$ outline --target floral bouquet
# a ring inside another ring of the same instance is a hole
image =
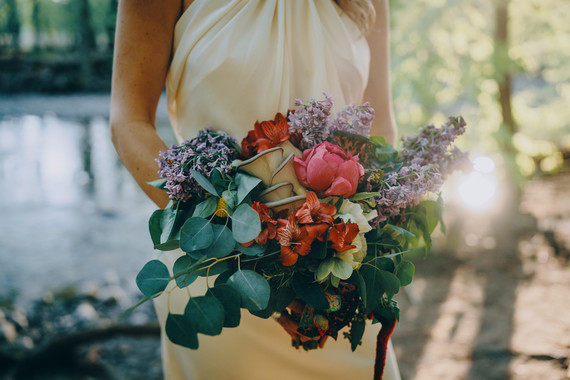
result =
[[[398,152],[380,136],[368,136],[375,112],[367,105],[345,107],[332,119],[332,96],[326,96],[323,101],[295,102],[296,108],[285,115],[277,114],[273,121],[257,122],[240,144],[225,133],[207,128],[196,137],[161,153],[158,159],[160,180],[154,181],[153,185],[168,192],[171,201],[167,208],[155,211],[148,222],[155,249],[165,251],[179,248],[186,253],[173,264],[172,273],[159,259],[148,262],[137,275],[137,284],[147,300],[178,287],[187,287],[198,278],[217,275],[213,286],[203,295],[190,297],[183,314],[168,314],[165,328],[167,336],[173,343],[194,349],[198,348],[198,334],[217,335],[225,328],[238,327],[242,308],[259,317],[291,321],[297,330],[292,334],[294,346],[312,349],[322,346],[326,337],[337,338],[342,329],[354,352],[360,343],[368,320],[383,324],[378,336],[375,378],[381,378],[388,340],[399,317],[399,310],[393,298],[400,288],[411,283],[414,273],[414,263],[405,259],[405,254],[416,249],[430,250],[430,236],[438,224],[442,226],[442,201],[436,194],[446,176],[465,160],[465,154],[451,146],[456,137],[465,131],[463,118],[452,118],[442,127],[426,126],[417,135],[403,139],[402,149]]]

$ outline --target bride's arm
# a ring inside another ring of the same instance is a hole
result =
[[[373,29],[367,37],[371,52],[370,73],[368,85],[364,95],[364,99],[370,102],[375,111],[375,117],[372,129],[371,134],[384,136],[388,142],[394,144],[397,134],[393,110],[391,89],[390,84],[390,70],[389,27],[389,15],[388,0],[376,0],[374,3],[376,11],[376,21]]]
[[[156,132],[155,123],[156,108],[163,88],[170,61],[174,26],[180,15],[182,4],[182,0],[121,0],[119,5],[116,34],[112,83],[110,120],[112,140],[120,159],[147,195],[160,207],[166,206],[168,198],[165,192],[154,188],[146,183],[158,178],[155,159],[160,151],[166,149],[166,145]]]

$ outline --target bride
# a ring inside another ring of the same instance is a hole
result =
[[[240,140],[256,121],[272,119],[276,112],[286,113],[296,99],[321,98],[323,93],[334,94],[336,106],[368,100],[377,112],[371,134],[385,136],[389,142],[394,142],[395,134],[389,83],[388,16],[388,0],[122,0],[119,5],[112,90],[111,127],[113,142],[121,160],[147,195],[160,207],[165,207],[168,201],[166,193],[146,184],[157,178],[156,156],[167,148],[156,132],[154,123],[158,100],[166,83],[170,119],[178,139],[191,138],[207,126],[226,131]],[[287,321],[264,320],[243,312],[240,326],[215,337],[200,336],[200,348],[194,351],[172,344],[163,333],[162,354],[165,379],[232,379],[372,379],[376,336],[379,326],[369,327],[361,345],[353,354],[344,339],[328,340],[323,349],[306,352],[291,347],[291,329],[283,329]],[[168,297],[164,295],[155,299],[155,306],[162,328],[168,312],[181,313],[189,297],[187,289],[178,289]],[[393,351],[390,346],[384,379],[400,379]],[[170,267],[182,251],[159,252],[159,258]],[[190,294],[202,295],[208,285],[204,281],[190,286]]]

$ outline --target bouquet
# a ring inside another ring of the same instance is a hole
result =
[[[295,108],[284,115],[278,113],[273,120],[257,122],[240,144],[224,132],[206,128],[195,137],[160,153],[158,160],[160,178],[153,185],[168,192],[171,201],[166,208],[155,211],[148,222],[155,249],[165,251],[179,248],[186,253],[176,261],[171,272],[160,260],[152,260],[143,267],[135,280],[147,300],[177,287],[186,288],[199,277],[216,276],[214,284],[204,295],[190,297],[183,314],[169,314],[165,326],[167,336],[173,343],[194,349],[199,347],[198,334],[215,335],[239,325],[242,308],[261,318],[286,318],[296,326],[298,335],[292,334],[294,347],[310,350],[320,347],[327,336],[337,339],[341,330],[354,352],[361,342],[368,320],[383,324],[378,336],[375,378],[381,378],[387,343],[399,317],[399,310],[393,298],[400,288],[411,283],[415,266],[405,258],[407,253],[419,249],[429,252],[432,233],[439,223],[443,229],[442,201],[437,193],[445,177],[465,161],[465,154],[452,146],[454,139],[465,131],[463,118],[451,118],[441,129],[429,124],[416,135],[403,139],[402,149],[398,152],[381,137],[369,135],[374,113],[368,104],[346,106],[332,118],[333,97],[325,95],[325,100],[295,101]]]

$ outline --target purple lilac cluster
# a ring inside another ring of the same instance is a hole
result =
[[[318,144],[327,140],[330,132],[327,126],[333,104],[333,95],[325,95],[325,100],[317,101],[312,97],[306,105],[301,99],[296,99],[294,105],[301,108],[290,114],[288,118],[289,130],[290,134],[296,134],[301,136],[299,144],[299,148],[303,150],[311,148]]]
[[[366,103],[360,106],[356,106],[352,104],[345,106],[341,111],[336,114],[336,118],[331,122],[331,135],[337,130],[357,134],[365,137],[369,137],[374,115],[374,110],[367,101]]]
[[[201,197],[205,195],[204,191],[190,174],[190,169],[194,169],[209,179],[212,173],[216,169],[225,174],[231,172],[231,162],[239,156],[235,140],[223,131],[214,132],[210,127],[198,133],[196,138],[189,140],[185,140],[179,145],[172,145],[168,150],[160,152],[157,162],[159,167],[158,174],[163,178],[167,179],[165,186],[170,198],[177,201],[186,202],[194,193]]]
[[[377,222],[385,221],[389,217],[399,215],[403,209],[409,206],[414,206],[420,203],[424,194],[428,192],[438,192],[446,176],[467,162],[467,154],[461,151],[456,147],[450,148],[454,140],[465,131],[465,122],[460,116],[458,118],[450,118],[448,122],[439,129],[431,125],[421,129],[419,134],[403,139],[403,148],[400,154],[400,159],[404,164],[398,171],[388,174],[382,182],[381,195],[376,198],[377,210],[379,215]]]
[[[431,124],[421,129],[417,135],[412,135],[406,138],[402,139],[403,147],[399,157],[405,162],[415,162],[421,165],[431,164],[445,177],[458,167],[464,164],[468,155],[461,151],[456,147],[450,148],[456,138],[464,133],[466,124],[462,117],[451,117],[440,129]]]
[[[302,150],[311,148],[318,144],[327,141],[335,142],[334,137],[334,133],[336,130],[348,132],[368,137],[374,116],[374,111],[368,103],[361,106],[356,106],[352,104],[344,107],[336,116],[334,120],[330,121],[330,116],[333,105],[333,96],[324,94],[325,99],[317,102],[313,97],[306,103],[299,99],[296,99],[294,105],[300,108],[291,113],[288,118],[289,126],[289,133],[300,136],[300,141],[297,146]]]

